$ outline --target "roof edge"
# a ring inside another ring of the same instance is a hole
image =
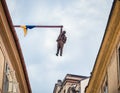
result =
[[[72,74],[67,74],[65,78],[68,76],[76,77],[85,78],[90,78],[87,76],[78,75]]]

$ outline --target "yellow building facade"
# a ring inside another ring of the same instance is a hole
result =
[[[5,0],[0,0],[0,93],[32,93],[30,85],[26,68],[23,56],[21,50],[19,42],[13,26],[9,13]]]
[[[86,93],[120,93],[120,0],[114,0],[110,15],[108,21],[106,28],[106,29],[102,43],[98,54],[96,60],[93,70],[91,74],[90,80],[86,89]]]

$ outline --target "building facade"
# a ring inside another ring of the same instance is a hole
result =
[[[58,81],[55,85],[53,93],[85,93],[81,91],[85,91],[84,90],[88,82],[89,78],[85,76],[74,75],[72,74],[67,74],[63,81],[59,80]]]
[[[85,89],[88,84],[89,80],[89,78],[87,78],[80,81],[80,88],[81,92],[79,93],[85,93]]]
[[[108,21],[106,28],[106,29],[102,43],[98,54],[96,60],[93,70],[91,75],[90,80],[86,89],[86,93],[120,93],[120,0],[114,0],[110,15]]]
[[[19,42],[17,38],[17,36],[14,29],[11,19],[5,0],[0,0],[0,93],[32,93],[30,85],[26,68],[25,64],[21,50]]]

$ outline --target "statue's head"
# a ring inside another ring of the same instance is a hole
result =
[[[66,31],[63,31],[63,34],[66,34]]]

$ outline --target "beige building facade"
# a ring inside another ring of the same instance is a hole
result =
[[[98,54],[96,60],[91,76],[90,80],[86,89],[86,93],[120,93],[120,0],[114,0],[110,15],[108,21],[106,28],[106,29],[102,43]]]
[[[21,50],[19,42],[13,26],[9,13],[5,0],[0,0],[0,93],[32,93],[30,85],[26,68],[25,64]]]
[[[85,78],[87,79],[81,80],[80,85],[80,90],[82,90],[78,93],[85,93],[85,89],[88,84],[89,80],[89,78]]]
[[[85,88],[84,86],[88,84],[84,84],[87,83],[89,83],[84,81],[82,84],[85,83],[83,84],[85,85],[81,87],[81,82],[84,80],[88,79],[88,77],[84,76],[75,75],[71,74],[67,74],[64,79],[63,81],[59,80],[58,81],[55,85],[53,93],[81,93],[81,90],[83,91],[84,89],[80,89],[84,87]]]

